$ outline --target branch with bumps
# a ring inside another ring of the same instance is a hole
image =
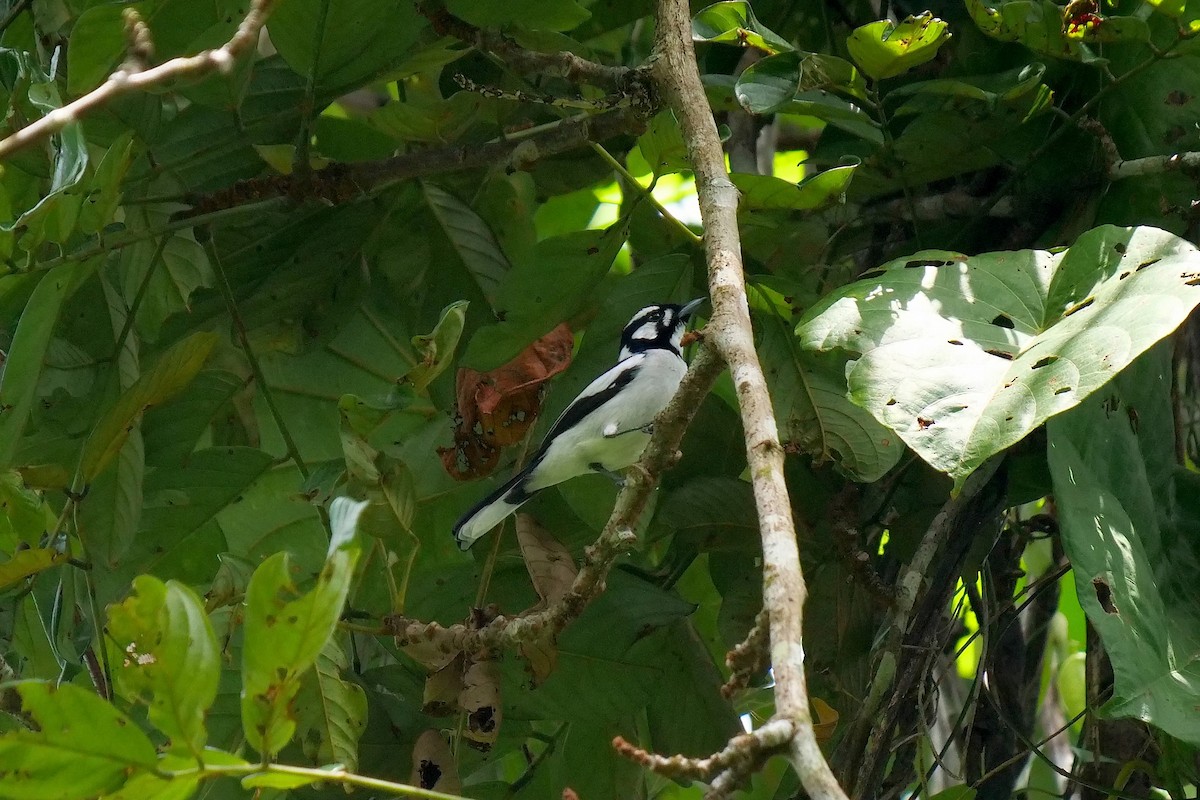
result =
[[[679,119],[694,172],[703,226],[713,313],[705,334],[730,369],[745,432],[747,455],[763,546],[764,600],[770,644],[770,661],[775,683],[775,717],[759,730],[770,732],[772,746],[786,752],[808,796],[816,800],[845,800],[846,796],[829,767],[818,744],[807,693],[802,636],[806,587],[799,557],[796,527],[784,477],[784,455],[765,378],[755,349],[748,307],[737,217],[738,191],[727,174],[720,138],[701,80],[693,47],[689,4],[684,0],[658,0],[654,75],[659,89]],[[755,753],[766,733],[734,738],[717,758],[741,757],[736,763],[750,766],[726,769],[714,778],[709,797],[727,797],[761,760]],[[631,756],[652,769],[664,768],[675,759],[630,752]]]
[[[559,633],[604,591],[608,574],[618,558],[637,542],[634,532],[663,473],[674,464],[682,438],[695,413],[723,368],[723,364],[714,349],[705,344],[700,346],[676,395],[655,421],[652,439],[638,464],[630,471],[609,518],[598,539],[585,550],[585,559],[570,589],[560,598],[544,609],[513,617],[499,615],[479,627],[463,624],[445,626],[394,616],[384,619],[385,631],[395,636],[398,647],[418,645],[425,649],[448,654],[462,652],[469,654],[539,642],[552,643]]]

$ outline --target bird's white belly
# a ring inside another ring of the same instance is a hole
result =
[[[686,370],[686,363],[668,351],[651,351],[644,354],[644,364],[638,378],[631,382],[614,402],[607,403],[551,442],[538,471],[547,480],[543,486],[536,479],[529,488],[538,489],[593,470],[591,464],[600,464],[606,471],[622,470],[638,460],[650,439],[650,434],[639,429],[649,425],[673,396]]]

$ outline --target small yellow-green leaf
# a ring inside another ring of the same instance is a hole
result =
[[[947,23],[927,13],[917,16],[911,16],[899,24],[884,20],[875,22],[859,27],[848,37],[847,44],[851,55],[862,70],[875,80],[897,76],[934,58],[940,47],[950,36]]]
[[[85,444],[80,469],[83,480],[88,484],[106,467],[122,448],[131,430],[145,410],[170,398],[187,386],[199,371],[217,341],[217,335],[209,332],[200,332],[192,335],[173,346],[162,355],[152,369],[142,374],[139,378],[100,419]]]
[[[424,393],[428,387],[451,363],[455,351],[464,329],[468,301],[457,301],[444,308],[439,320],[430,334],[412,337],[412,343],[421,361],[405,376],[418,392]]]
[[[27,577],[36,574],[60,563],[67,559],[67,554],[59,551],[54,548],[32,548],[15,552],[9,560],[0,563],[0,589],[3,589]]]

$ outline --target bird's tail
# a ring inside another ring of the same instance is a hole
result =
[[[474,543],[530,499],[534,493],[526,491],[524,484],[533,465],[530,465],[480,501],[458,520],[453,529],[454,535],[460,549],[464,551],[470,548]]]

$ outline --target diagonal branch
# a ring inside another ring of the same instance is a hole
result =
[[[726,173],[720,137],[700,79],[692,39],[689,5],[686,0],[658,0],[656,58],[653,68],[658,85],[680,120],[696,180],[708,259],[710,291],[714,312],[708,327],[710,340],[728,365],[734,382],[745,432],[748,462],[757,507],[764,560],[764,606],[768,615],[777,718],[791,723],[794,732],[788,745],[790,760],[809,796],[817,800],[846,800],[817,744],[807,693],[802,640],[802,619],[806,588],[800,563],[795,524],[783,474],[784,456],[764,375],[754,346],[746,292],[736,214],[739,194]]]
[[[597,541],[586,549],[585,560],[571,587],[562,598],[540,611],[516,617],[497,616],[481,628],[460,624],[445,626],[394,616],[385,619],[385,629],[396,637],[398,646],[418,645],[445,653],[462,651],[471,654],[501,647],[512,647],[525,643],[551,641],[604,590],[607,576],[618,557],[629,549],[637,539],[633,533],[661,476],[675,461],[677,449],[692,418],[723,368],[723,364],[715,350],[707,344],[699,348],[677,394],[655,421],[653,437],[637,466],[631,470],[617,499],[612,513]]]
[[[259,34],[266,22],[275,0],[252,0],[248,13],[231,39],[220,47],[189,56],[175,58],[150,69],[140,69],[135,58],[129,60],[96,89],[53,111],[0,141],[0,160],[22,149],[44,139],[78,121],[92,111],[105,105],[118,96],[136,90],[145,90],[181,78],[198,78],[217,71],[227,75],[234,68],[238,56],[257,46]]]

